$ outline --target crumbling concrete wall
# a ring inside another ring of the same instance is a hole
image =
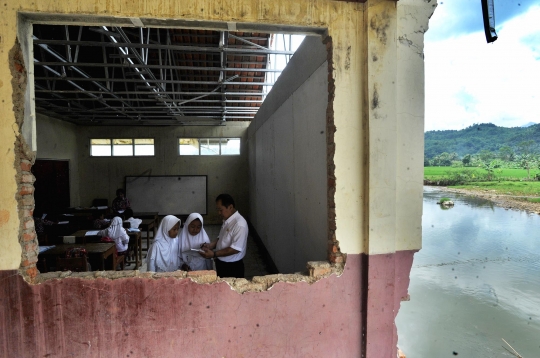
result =
[[[250,125],[248,138],[249,150],[251,220],[280,272],[290,273],[303,270],[306,261],[328,259],[329,223],[328,172],[333,175],[332,162],[327,163],[327,138],[333,140],[333,125],[327,125],[327,109],[329,105],[329,72],[327,48],[320,37],[306,37],[281,75]],[[335,215],[331,218],[335,226]],[[329,199],[333,201],[333,192]]]
[[[37,235],[35,234],[33,218],[34,200],[33,196],[34,188],[33,184],[35,179],[30,170],[35,158],[35,154],[22,135],[20,131],[15,132],[15,142],[13,148],[14,155],[15,181],[17,184],[17,191],[15,198],[17,202],[19,222],[19,231],[18,236],[21,249],[20,269],[30,277],[34,277],[38,273],[35,265],[37,261],[38,251]],[[23,127],[25,106],[25,96],[27,81],[27,73],[23,53],[19,43],[15,43],[9,54],[9,66],[12,76],[11,84],[13,89],[12,98],[13,108],[13,112],[15,116],[16,124],[14,128],[19,129]]]

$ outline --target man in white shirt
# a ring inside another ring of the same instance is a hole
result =
[[[244,266],[243,259],[246,253],[248,232],[248,226],[246,221],[235,208],[235,204],[233,198],[228,194],[220,194],[216,199],[216,206],[218,213],[223,219],[223,224],[217,240],[208,244],[203,244],[201,248],[203,251],[200,255],[206,258],[213,258],[216,265],[216,269],[218,277],[229,277],[244,278]]]

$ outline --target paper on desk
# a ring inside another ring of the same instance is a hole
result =
[[[98,211],[99,210],[103,210],[108,208],[108,206],[97,206]]]
[[[128,228],[127,231],[132,232],[140,232],[140,230],[136,228]]]
[[[68,221],[59,221],[58,224],[67,224],[70,222]]]
[[[94,231],[87,231],[85,235],[86,236],[94,236],[98,235],[99,231],[100,230],[94,230],[96,231],[92,230]]]

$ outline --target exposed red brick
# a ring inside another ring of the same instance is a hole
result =
[[[35,264],[37,261],[37,256],[35,255],[33,255],[22,261],[21,265],[22,267],[26,267],[35,266]]]
[[[32,217],[31,219],[24,222],[24,229],[30,229],[34,228],[34,222]]]
[[[37,251],[38,246],[36,242],[35,241],[33,242],[25,243],[24,248],[26,252]]]
[[[24,160],[22,160],[20,166],[22,171],[30,172],[31,170],[32,165],[30,161]]]
[[[31,174],[23,174],[21,177],[21,182],[24,183],[33,183],[35,181],[35,177]]]
[[[22,185],[19,192],[20,195],[25,195],[32,194],[34,191],[34,187],[32,186],[26,185]]]
[[[339,247],[333,243],[328,245],[328,252],[332,254],[332,253],[334,254],[338,252],[339,252]]]
[[[32,233],[24,233],[23,236],[23,241],[25,242],[34,240],[36,237],[36,233],[34,232],[30,232]]]
[[[331,241],[333,242],[337,242],[336,235],[335,236],[335,231],[331,231],[331,232],[329,236]]]
[[[22,209],[22,214],[23,218],[30,217],[34,216],[33,215],[33,210],[25,209],[23,211]]]
[[[32,267],[30,267],[25,270],[26,275],[33,279],[34,278],[39,274],[39,272],[36,267],[35,265]]]
[[[330,262],[335,263],[343,263],[344,261],[344,260],[343,256],[339,256],[333,255],[330,257]]]
[[[26,195],[22,197],[21,204],[27,206],[33,206],[35,202],[34,201],[34,197],[31,195]]]
[[[15,61],[14,66],[16,70],[17,71],[22,73],[25,70],[23,65],[21,63],[17,62],[16,63]]]
[[[337,129],[334,122],[334,113],[333,106],[335,86],[333,72],[333,52],[332,37],[327,37],[324,41],[327,51],[328,75],[328,104],[326,112],[326,130],[327,160],[327,198],[328,220],[328,235],[330,240],[328,243],[327,252],[329,261],[335,263],[343,263],[344,259],[341,255],[340,248],[335,236],[335,231],[337,227],[336,220],[335,202],[336,182],[334,158],[335,154],[335,133]]]

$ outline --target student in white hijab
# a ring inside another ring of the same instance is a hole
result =
[[[198,251],[193,251],[191,249],[200,250],[202,244],[206,243],[210,243],[209,237],[203,227],[203,219],[201,215],[197,213],[191,213],[188,217],[179,236],[179,249],[181,265],[182,270],[189,271],[205,270],[212,269],[212,264],[211,260],[206,259],[200,255]]]
[[[147,270],[151,272],[170,272],[178,270],[180,267],[178,238],[177,238],[180,225],[180,219],[172,215],[167,215],[162,220],[157,231],[154,241],[148,252],[147,259]]]
[[[123,223],[121,217],[114,217],[109,227],[105,229],[98,232],[98,235],[104,237],[108,237],[114,240],[116,247],[118,255],[125,255],[128,249],[129,237],[127,233],[123,227]]]

